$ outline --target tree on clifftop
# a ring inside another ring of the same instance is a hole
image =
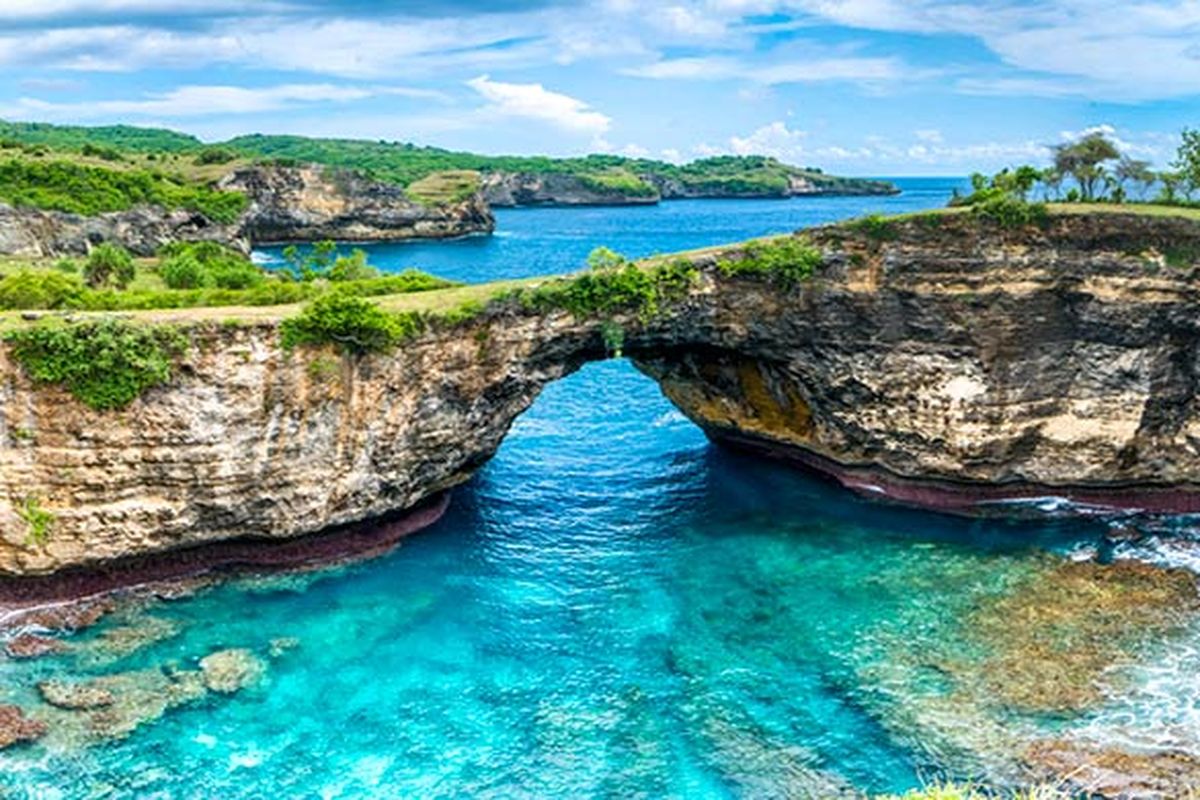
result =
[[[1062,173],[1071,175],[1078,182],[1083,201],[1089,202],[1095,199],[1096,187],[1103,184],[1105,173],[1104,162],[1120,158],[1120,153],[1116,145],[1102,133],[1097,132],[1086,135],[1078,141],[1053,146],[1055,169]]]
[[[1200,130],[1185,128],[1181,135],[1181,143],[1177,151],[1177,158],[1171,165],[1175,170],[1184,193],[1190,199],[1194,191],[1200,189]]]

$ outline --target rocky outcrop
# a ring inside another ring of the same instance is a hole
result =
[[[495,224],[490,209],[478,194],[457,203],[426,206],[408,198],[400,187],[367,179],[355,173],[315,167],[271,167],[250,167],[233,172],[218,182],[218,188],[246,193],[250,203],[238,220],[223,226],[197,212],[140,206],[125,211],[89,216],[27,208],[16,208],[0,203],[0,253],[41,258],[85,254],[98,242],[116,242],[138,256],[152,256],[168,242],[210,240],[249,254],[252,244],[333,239],[345,241],[378,241],[453,237],[491,233]]]
[[[590,186],[578,176],[566,173],[520,173],[490,172],[481,176],[481,191],[488,204],[497,207],[533,206],[565,206],[644,205],[657,203],[660,199],[657,194],[637,195]]]
[[[327,555],[316,532],[381,519],[392,520],[379,528],[346,528],[362,548],[376,547],[438,517],[447,490],[464,481],[494,453],[513,421],[548,383],[605,354],[602,329],[615,321],[625,328],[625,350],[711,438],[815,468],[872,497],[967,513],[1011,508],[1007,501],[1054,496],[1111,507],[1200,511],[1200,409],[1197,404],[1200,325],[1195,267],[1180,266],[1200,254],[1200,224],[1188,220],[1111,214],[1053,216],[1048,226],[1010,230],[966,214],[946,214],[865,226],[828,227],[806,234],[825,254],[816,275],[793,290],[756,277],[730,277],[712,266],[739,251],[696,256],[702,276],[685,298],[648,321],[620,313],[608,322],[502,303],[455,327],[435,327],[392,354],[340,359],[337,370],[311,368],[336,357],[332,351],[282,351],[275,323],[194,326],[192,347],[171,385],[150,391],[124,412],[91,412],[58,388],[35,386],[4,349],[0,358],[0,573],[16,578],[103,566],[108,575],[146,575],[132,558],[154,555],[202,566],[204,551],[255,564],[265,549],[301,558]],[[32,498],[54,517],[43,542],[34,541],[19,513]]]
[[[657,189],[662,200],[727,198],[732,199],[753,199],[816,196],[864,196],[891,195],[900,193],[900,189],[890,182],[867,179],[845,178],[815,174],[807,175],[795,174],[789,175],[785,184],[776,189],[750,188],[738,188],[734,185],[713,182],[708,184],[688,184],[673,178],[652,174],[640,176]]]
[[[157,207],[141,206],[125,211],[89,216],[27,208],[15,208],[0,202],[0,254],[34,257],[54,257],[86,254],[93,246],[102,242],[116,242],[137,256],[153,256],[162,245],[170,242],[206,240],[216,241],[246,253],[250,251],[250,243],[239,225],[221,225],[198,213],[183,210],[169,211]]]
[[[482,175],[481,190],[486,202],[496,207],[535,206],[557,206],[652,205],[664,200],[718,198],[751,199],[825,195],[886,195],[900,193],[895,185],[885,181],[836,177],[817,174],[792,174],[779,188],[745,187],[739,188],[738,184],[715,180],[708,183],[686,183],[678,179],[655,173],[642,174],[636,177],[654,191],[641,193],[606,187],[571,173],[523,173],[487,172]]]
[[[402,188],[393,184],[370,180],[355,172],[309,166],[305,167],[253,167],[235,171],[217,183],[219,188],[244,192],[250,199],[250,204],[240,223],[242,232],[256,244],[333,239],[347,241],[384,241],[424,238],[447,238],[492,232],[495,223],[489,208],[478,194],[460,202],[441,205],[424,205],[408,198]]]

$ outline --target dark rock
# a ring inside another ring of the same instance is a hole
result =
[[[26,632],[17,636],[8,641],[5,647],[5,652],[10,658],[19,659],[30,659],[62,653],[69,649],[68,645],[63,641],[59,639]]]
[[[0,705],[0,751],[7,748],[20,743],[35,741],[47,733],[47,726],[43,722],[28,718],[20,707],[9,705]]]

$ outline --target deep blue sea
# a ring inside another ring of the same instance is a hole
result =
[[[266,663],[266,675],[253,687],[166,710],[155,697],[134,698],[157,715],[119,741],[82,746],[68,735],[0,754],[0,795],[22,798],[828,798],[899,792],[940,777],[1012,776],[1014,752],[1043,736],[1164,743],[1194,750],[1200,734],[1195,625],[1149,644],[1096,709],[1064,719],[991,706],[993,650],[1011,644],[980,639],[971,616],[1091,552],[1105,521],[981,522],[873,505],[796,471],[717,449],[662,398],[656,385],[621,360],[591,365],[550,387],[515,426],[496,457],[456,494],[446,518],[382,558],[308,575],[239,579],[187,599],[135,607],[74,638],[74,652],[34,662],[0,661],[0,702],[19,702],[56,721],[37,701],[37,681],[144,671],[153,677],[191,668],[216,649],[248,648]],[[633,256],[732,241],[868,212],[941,206],[956,181],[906,181],[900,197],[676,202],[653,208],[501,210],[495,238],[369,248],[373,263],[388,268],[416,267],[470,282],[575,269],[593,246],[605,245]],[[1146,545],[1142,557],[1185,563],[1191,550]],[[149,630],[138,648],[121,634]]]

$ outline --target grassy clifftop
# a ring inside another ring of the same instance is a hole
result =
[[[540,156],[491,156],[397,142],[255,134],[237,137],[221,143],[206,144],[193,136],[163,129],[126,126],[88,127],[0,121],[0,144],[23,146],[26,152],[104,160],[113,165],[153,161],[195,178],[209,178],[233,163],[260,160],[318,164],[361,171],[371,177],[405,187],[415,199],[434,202],[458,199],[478,188],[480,175],[492,173],[572,176],[583,187],[598,194],[636,198],[699,194],[727,196],[787,196],[798,184],[823,192],[886,193],[895,188],[884,182],[827,175],[816,167],[796,167],[765,156],[721,156],[680,164],[610,155],[563,158]]]

